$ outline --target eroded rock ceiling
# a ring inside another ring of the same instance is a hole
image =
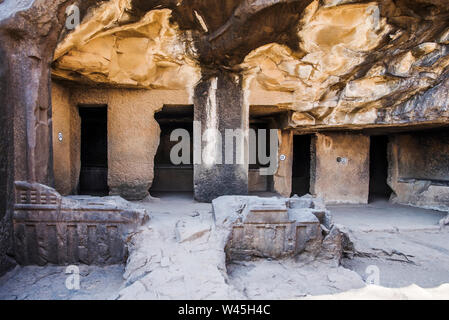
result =
[[[342,0],[264,0],[240,0],[220,1],[192,0],[141,1],[137,0],[111,0],[92,10],[80,26],[61,41],[56,51],[53,72],[55,77],[90,83],[99,83],[117,86],[176,89],[193,87],[202,74],[220,69],[243,73],[251,90],[281,91],[292,94],[292,100],[285,107],[294,110],[293,119],[297,125],[352,123],[371,123],[376,121],[378,109],[394,107],[437,85],[447,78],[447,68],[449,64],[449,0],[386,0],[365,2]]]

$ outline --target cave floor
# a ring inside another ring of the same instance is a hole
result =
[[[449,228],[440,229],[437,224],[443,213],[395,205],[384,202],[376,202],[367,206],[329,206],[335,220],[349,236],[355,247],[356,255],[351,258],[344,258],[340,267],[331,266],[323,262],[316,262],[306,265],[299,265],[292,260],[272,261],[264,260],[236,263],[227,266],[227,279],[220,275],[220,262],[213,241],[207,231],[212,224],[210,204],[194,202],[191,194],[174,195],[166,194],[149,202],[136,202],[147,209],[152,218],[140,232],[141,246],[130,259],[127,266],[120,265],[104,267],[80,266],[80,290],[68,290],[65,285],[66,280],[65,267],[52,266],[40,267],[17,267],[0,279],[0,299],[206,299],[283,299],[324,298],[329,299],[352,298],[391,298],[395,299],[432,298],[449,299]],[[175,231],[180,223],[192,221],[199,237],[180,242]],[[366,282],[373,268],[378,271],[379,286],[366,286]]]
[[[326,205],[331,212],[335,223],[346,226],[352,230],[365,231],[403,231],[426,230],[439,230],[439,222],[447,213],[438,211],[413,207],[391,203],[387,200],[382,199],[378,199],[366,205]]]

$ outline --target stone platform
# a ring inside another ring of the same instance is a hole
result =
[[[111,197],[99,198],[87,196],[71,197],[63,197],[53,189],[39,184],[32,184],[24,182],[16,182],[16,201],[13,218],[14,230],[14,243],[17,262],[22,265],[43,265],[50,264],[61,265],[72,264],[107,265],[123,263],[127,257],[126,238],[133,231],[149,219],[145,210],[135,208],[132,204],[119,197]]]
[[[342,254],[342,236],[339,230],[333,225],[331,216],[321,200],[310,196],[287,198],[263,198],[247,196],[231,196],[227,197],[221,197],[213,201],[214,215],[217,227],[224,226],[232,229],[225,248],[227,260],[232,261],[249,260],[255,258],[264,258],[279,259],[289,257],[295,257],[304,261],[310,261],[321,257],[339,262]]]

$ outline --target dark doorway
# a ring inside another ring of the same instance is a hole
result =
[[[102,196],[108,195],[108,183],[107,185],[108,169],[107,138],[107,106],[79,106],[79,112],[81,119],[81,167],[79,187],[80,194]]]
[[[388,173],[388,154],[387,150],[388,146],[388,137],[384,135],[378,136],[371,136],[370,153],[370,174],[369,197],[369,201],[371,202],[377,199],[389,199],[392,192],[391,188],[387,185]]]
[[[150,191],[151,195],[161,196],[161,193],[173,192],[180,193],[193,193],[193,106],[175,106],[167,105],[159,112],[155,114],[155,118],[159,124],[161,131],[160,141],[154,164],[154,178]],[[179,141],[170,141],[170,136],[175,129],[184,129],[190,134],[190,163],[186,164],[173,164],[170,158],[170,153],[173,146],[179,143]]]
[[[310,186],[311,146],[311,142],[312,138],[311,135],[295,135],[293,139],[293,156],[292,179],[292,194],[300,196],[310,193]]]

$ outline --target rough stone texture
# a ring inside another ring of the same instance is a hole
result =
[[[0,135],[2,138],[0,142],[0,276],[15,264],[8,254],[12,254],[12,223],[11,219],[12,213],[10,203],[12,203],[14,195],[11,188],[14,178],[13,168],[14,150],[13,146],[8,139],[12,139],[13,129],[12,125],[13,117],[13,110],[7,107],[6,97],[9,83],[7,78],[8,70],[8,65],[0,64]],[[5,51],[0,47],[0,59],[5,59]]]
[[[218,198],[213,201],[214,217],[217,226],[221,228],[227,226],[232,229],[225,248],[228,261],[240,261],[261,258],[279,259],[289,257],[294,257],[300,262],[310,262],[316,259],[325,259],[333,262],[338,266],[342,252],[342,237],[339,230],[332,223],[331,218],[322,201],[308,195],[303,197],[281,198],[239,197],[226,196]]]
[[[409,118],[409,112],[402,114],[395,112],[396,117],[384,117],[385,113],[390,114],[392,109],[404,110],[405,102],[413,96],[431,88],[447,78],[445,70],[448,64],[447,41],[443,40],[447,28],[447,6],[444,2],[426,1],[413,2],[374,1],[367,3],[348,3],[344,1],[322,2],[314,1],[307,9],[299,25],[299,37],[301,41],[301,48],[299,52],[278,44],[269,44],[254,51],[246,57],[244,65],[248,78],[258,82],[252,87],[260,87],[270,90],[290,93],[290,102],[286,97],[281,105],[290,105],[295,112],[292,118],[292,127],[313,127],[320,128],[325,126],[352,127],[376,123],[385,125],[403,122]],[[441,113],[445,113],[444,108],[436,118],[431,110],[422,114],[418,121],[442,123]],[[437,102],[446,94],[442,93],[433,96],[433,101],[429,103],[435,107],[441,105]],[[417,103],[412,103],[417,109],[421,109]]]
[[[151,212],[152,220],[129,238],[130,255],[125,270],[125,288],[119,292],[118,298],[123,299],[263,299],[297,298],[310,294],[322,294],[363,287],[362,278],[350,270],[337,266],[330,260],[318,259],[306,264],[298,262],[294,258],[269,261],[262,259],[227,264],[225,250],[226,245],[232,232],[232,227],[241,205],[240,199],[257,199],[257,197],[231,196],[221,197],[214,202],[218,205],[215,216],[211,215],[212,204],[194,202],[190,199],[172,195],[155,202],[139,202],[139,204]],[[316,212],[325,207],[322,202],[310,197],[290,198],[291,205],[300,207],[309,206],[314,202]],[[322,224],[327,220],[319,218]]]
[[[185,55],[187,42],[181,42],[179,31],[176,25],[170,23],[170,10],[166,9],[151,11],[137,22],[129,14],[129,1],[108,1],[92,13],[93,17],[67,36],[59,45],[55,53],[55,60],[53,72],[54,77],[80,81],[86,83],[103,83],[126,86],[154,89],[182,89],[186,87],[193,87],[199,77],[199,69],[194,61]]]
[[[278,169],[273,178],[274,182],[274,191],[284,197],[290,197],[292,190],[292,176],[293,154],[293,131],[287,131],[279,130],[279,148],[277,156],[278,165]],[[286,158],[283,160],[279,159],[282,155]]]
[[[212,224],[209,212],[210,204],[194,203],[190,200],[182,202],[173,197],[154,203],[146,203],[145,208],[152,211],[152,219],[148,225],[132,236],[134,247],[129,262],[135,268],[129,268],[126,275],[130,282],[124,283],[122,266],[80,266],[81,291],[69,291],[65,286],[65,267],[50,266],[40,267],[32,266],[18,267],[0,279],[0,299],[114,299],[118,297],[142,299],[188,299],[209,297],[219,299],[377,299],[447,299],[449,275],[447,269],[449,258],[449,233],[443,230],[429,231],[428,227],[438,222],[438,218],[422,220],[418,224],[422,230],[404,231],[410,220],[417,222],[416,217],[405,212],[398,216],[403,221],[398,226],[401,231],[385,230],[379,225],[372,230],[359,230],[358,225],[375,220],[372,213],[350,215],[350,219],[345,219],[345,227],[351,230],[348,234],[355,243],[359,254],[350,259],[342,259],[343,266],[333,267],[326,262],[316,261],[310,264],[300,265],[292,259],[246,261],[226,265],[227,278],[224,284],[217,280],[222,276],[217,273],[217,268],[204,268],[204,261],[213,264],[220,261],[211,257],[223,250],[208,250],[208,233],[197,239],[180,243],[175,239],[175,227],[178,221],[191,221],[192,232],[195,225]],[[371,274],[366,272],[366,267],[376,265],[380,270],[380,287],[365,284]],[[355,211],[357,206],[350,205],[343,208]],[[394,219],[379,223],[391,226]],[[159,261],[159,256],[164,256],[163,268]],[[342,210],[340,217],[348,217],[347,213]],[[418,210],[404,207],[409,213]],[[421,209],[422,216],[426,216],[425,210]],[[384,216],[388,216],[390,212],[384,211]],[[201,263],[195,263],[201,257]],[[228,291],[222,288],[234,288]]]
[[[439,221],[439,225],[442,227],[448,226],[449,224],[449,215],[448,215]]]
[[[146,197],[153,181],[154,173],[154,157],[158,148],[160,132],[159,126],[154,117],[154,113],[162,109],[163,105],[188,105],[192,103],[188,92],[184,90],[150,90],[100,89],[81,88],[71,88],[69,99],[70,105],[60,104],[58,99],[54,101],[57,111],[69,113],[68,108],[72,108],[76,111],[70,114],[70,122],[77,124],[79,117],[76,110],[78,105],[108,105],[108,183],[111,195],[118,195],[130,200],[140,200]],[[79,178],[80,156],[79,158],[80,148],[79,142],[80,136],[80,131],[76,125],[70,136],[65,136],[63,143],[54,139],[55,159],[55,168],[65,173],[57,176],[56,181],[61,185],[66,184],[70,177],[69,172],[72,172],[72,177]],[[56,137],[58,128],[65,128],[68,124],[57,116],[54,120]],[[68,156],[59,149],[72,145],[70,162],[64,160]],[[74,175],[73,172],[79,173]]]
[[[289,120],[285,126],[302,132],[319,130],[324,128],[355,129],[367,127],[390,127],[423,125],[438,126],[447,123],[447,68],[449,64],[448,51],[448,10],[443,0],[421,0],[399,1],[383,0],[360,3],[349,1],[221,1],[211,9],[201,1],[178,2],[170,0],[150,1],[113,0],[91,11],[78,29],[70,33],[59,43],[52,74],[67,79],[113,86],[156,88],[163,87],[193,89],[201,74],[204,80],[197,87],[196,101],[203,101],[201,86],[211,78],[210,70],[230,70],[241,77],[244,100],[239,105],[243,109],[250,105],[275,105],[284,110],[291,110]],[[275,191],[287,197],[290,188],[288,163],[282,163],[274,180]],[[351,202],[365,202],[364,186]],[[225,188],[220,182],[213,186],[207,185],[204,189],[209,192]],[[346,196],[329,197],[329,201],[348,201]],[[136,190],[141,198],[142,183]],[[234,106],[235,102],[227,102],[225,107]],[[126,59],[131,51],[135,59]],[[225,190],[214,195],[230,193]],[[240,187],[233,193],[241,193]],[[213,196],[205,196],[209,202]]]
[[[7,117],[5,130],[7,134],[3,139],[9,154],[7,162],[8,171],[7,176],[7,190],[8,200],[0,210],[6,212],[5,220],[0,221],[5,237],[1,242],[0,249],[0,273],[8,266],[6,252],[10,242],[9,238],[14,199],[14,181],[30,181],[53,185],[53,169],[51,139],[51,103],[49,66],[53,60],[53,55],[64,20],[65,7],[76,2],[80,8],[83,17],[86,9],[97,1],[70,1],[60,0],[49,2],[40,0],[30,1],[8,1],[0,3],[0,26],[1,82],[6,84],[6,90],[1,92],[1,107],[9,111],[1,113]],[[1,182],[5,173],[2,172]]]
[[[448,134],[446,131],[442,132],[438,132],[393,135],[390,139],[389,148],[389,173],[388,182],[394,191],[393,202],[444,211],[449,211],[449,185],[448,181],[449,173],[447,152],[448,154]]]
[[[248,192],[264,192],[269,191],[270,182],[268,176],[260,174],[260,170],[258,169],[249,169],[248,174]]]
[[[196,0],[185,2],[180,2],[173,0],[155,0],[151,1],[139,0],[114,0],[98,8],[92,14],[83,24],[80,30],[75,30],[74,39],[77,32],[86,35],[104,30],[108,31],[117,25],[122,29],[131,28],[138,21],[145,18],[148,12],[162,10],[170,13],[186,41],[191,55],[206,65],[232,67],[242,62],[245,56],[252,50],[268,43],[277,42],[284,44],[288,44],[297,49],[298,45],[298,37],[295,31],[303,9],[312,1],[308,0],[281,0],[267,1],[219,0],[213,8],[206,2],[202,0]],[[164,38],[171,38],[172,32],[167,35],[163,34]],[[260,24],[264,24],[264,28],[259,28]],[[102,24],[97,22],[102,20]]]
[[[200,68],[204,79],[200,86],[209,80],[210,69],[240,76],[242,97],[252,96],[250,88],[260,88],[281,107],[294,111],[289,126],[298,130],[318,130],[329,126],[337,128],[390,127],[413,125],[439,126],[447,123],[448,16],[447,2],[442,0],[375,1],[367,3],[349,3],[345,1],[275,0],[219,1],[217,7],[200,0],[179,2],[175,0],[115,0],[103,4],[114,9],[109,11],[100,6],[90,11],[86,9],[101,1],[8,1],[0,2],[0,46],[2,82],[8,84],[0,99],[7,124],[3,129],[8,137],[2,144],[1,152],[7,150],[7,172],[2,168],[0,182],[8,184],[5,221],[2,225],[8,235],[8,220],[12,216],[13,181],[26,181],[53,185],[51,100],[49,67],[56,57],[67,62],[63,77],[71,80],[72,72],[83,72],[71,56],[82,55],[91,67],[86,74],[100,74],[101,79],[91,80],[113,85],[139,86],[139,82],[152,89],[151,83],[144,83],[151,72],[137,64],[144,55],[160,77],[151,80],[157,86],[173,85],[172,72],[163,73],[160,69],[181,70],[190,58]],[[144,196],[152,176],[151,160],[148,166],[150,173],[130,178],[138,182],[127,185],[123,164],[116,163],[118,175],[111,178],[117,194]],[[61,35],[66,5],[80,4],[84,24],[72,33],[65,32]],[[80,30],[86,33],[76,50],[61,51],[65,55],[54,57],[57,41],[66,39],[70,49]],[[151,38],[157,44],[145,45],[150,27],[141,33],[137,30],[149,21],[156,22],[167,34],[154,33]],[[158,46],[169,39],[182,44],[180,50],[175,44],[174,51],[184,53],[181,57],[170,55]],[[179,86],[191,86],[199,72],[184,72]],[[9,240],[7,235],[0,248],[0,259],[5,258]],[[137,59],[122,59],[121,52],[136,53]],[[232,186],[227,180],[221,180],[211,190],[223,188],[222,183]],[[240,173],[238,178],[231,181],[245,181],[247,172]],[[244,110],[246,101],[242,99],[238,105]],[[111,57],[113,73],[106,58]],[[53,72],[61,72],[56,62]],[[233,189],[240,193],[243,184]],[[120,82],[111,84],[110,76]],[[171,22],[165,9],[171,10]],[[172,31],[179,27],[176,37]]]
[[[313,159],[311,185],[311,193],[325,199],[326,203],[367,203],[369,190],[369,156],[370,142],[369,137],[362,134],[346,133],[321,133],[316,135],[312,142],[314,151]]]
[[[194,194],[197,201],[210,202],[219,196],[226,195],[244,195],[248,193],[248,173],[247,138],[244,133],[249,128],[248,108],[243,102],[242,80],[240,76],[226,72],[220,71],[216,74],[212,74],[207,78],[203,78],[195,88],[194,103],[195,107],[194,114],[194,120],[201,124],[201,132],[194,129]],[[241,129],[235,132],[238,136],[233,141],[232,149],[226,147],[226,133],[229,129],[233,130]],[[227,165],[227,157],[232,155],[233,159]],[[201,153],[197,151],[201,144]],[[198,142],[203,137],[203,142]]]
[[[46,267],[33,266],[17,267],[0,279],[0,300],[111,300],[115,298],[123,283],[123,265],[101,266],[93,266],[79,265],[80,277],[80,290],[67,290],[66,283],[67,277],[71,274],[66,274],[67,267],[63,266],[44,266]]]
[[[81,166],[81,121],[77,107],[72,101],[71,94],[69,89],[57,83],[52,82],[52,101],[53,143],[54,170],[55,182],[55,188],[60,194],[65,195],[76,194],[78,186]],[[58,136],[62,132],[62,141],[59,141]]]
[[[247,90],[274,99],[276,105],[293,110],[292,127],[313,127],[320,128],[324,126],[349,127],[374,124],[390,125],[409,120],[408,113],[401,115],[394,111],[394,117],[384,116],[397,108],[403,110],[405,105],[447,78],[445,70],[449,63],[447,48],[448,12],[445,2],[437,0],[419,0],[395,2],[386,0],[358,3],[351,1],[222,1],[214,8],[204,8],[202,1],[192,1],[177,5],[176,1],[166,0],[145,2],[138,0],[130,1],[116,0],[100,8],[63,42],[61,53],[73,50],[73,59],[81,61],[80,52],[87,55],[86,60],[100,72],[104,73],[104,65],[109,63],[100,54],[88,55],[96,45],[89,42],[91,35],[99,33],[101,38],[133,28],[148,16],[147,12],[159,6],[153,13],[157,16],[161,11],[171,16],[178,34],[185,52],[181,54],[198,62],[200,66],[222,65],[243,71]],[[420,122],[442,123],[441,116],[444,110],[436,116],[429,110],[419,117]],[[155,43],[170,42],[173,32],[166,35],[151,36]],[[113,43],[104,43],[103,49],[96,52],[115,52]],[[65,71],[79,71],[80,65],[69,65]],[[132,8],[133,18],[123,13],[126,8]],[[84,39],[74,50],[76,39]],[[109,13],[101,24],[101,14]],[[136,38],[135,34],[125,35],[131,40]],[[434,101],[443,100],[434,95]],[[128,85],[133,82],[122,80]],[[126,48],[133,48],[132,42]],[[72,59],[70,51],[67,56]]]
[[[122,198],[96,198],[90,197],[74,199],[62,198],[54,189],[38,184],[31,184],[24,182],[16,182],[16,201],[13,218],[14,226],[15,259],[22,265],[39,265],[54,264],[59,265],[80,263],[85,264],[106,265],[123,263],[127,255],[125,241],[130,232],[135,231],[140,225],[148,220],[147,212],[134,208]]]

